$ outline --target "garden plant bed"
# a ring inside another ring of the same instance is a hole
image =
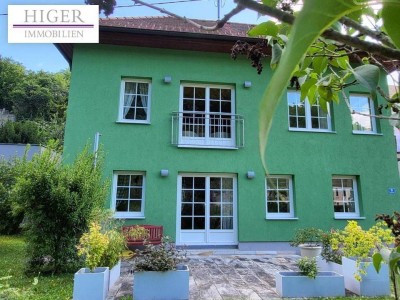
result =
[[[303,275],[299,272],[291,272],[285,271],[276,273],[276,290],[280,297],[332,297],[345,296],[344,280],[343,276],[334,272],[319,272],[315,279]]]

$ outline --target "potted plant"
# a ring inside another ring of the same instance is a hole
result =
[[[316,257],[303,257],[298,261],[298,265],[300,272],[291,272],[285,271],[276,273],[276,289],[278,294],[282,297],[331,297],[344,296],[345,294],[344,281],[343,276],[334,272],[318,272]]]
[[[105,299],[107,295],[109,287],[109,267],[99,267],[103,256],[108,246],[109,241],[106,236],[102,233],[100,223],[92,222],[89,227],[89,231],[83,234],[77,247],[79,256],[83,256],[85,261],[86,268],[82,268],[77,272],[75,273],[74,277],[73,300],[82,300],[86,299],[88,300]]]
[[[143,249],[143,246],[138,242],[143,242],[148,239],[150,235],[149,230],[142,226],[138,225],[133,225],[135,226],[123,227],[123,233],[127,242],[127,245],[130,250]]]
[[[338,249],[334,250],[331,243],[332,236],[335,230],[330,230],[332,231],[322,233],[322,249],[321,256],[317,258],[317,263],[319,270],[324,271],[332,271],[342,275],[342,255]]]
[[[356,221],[348,221],[347,225],[344,229],[333,233],[331,240],[333,250],[338,251],[342,254],[342,263],[343,273],[345,280],[345,287],[354,293],[365,296],[379,296],[390,295],[390,288],[388,266],[384,264],[378,274],[372,264],[371,256],[394,242],[394,238],[390,230],[386,228],[383,222],[379,222],[367,230],[363,230]]]
[[[323,231],[320,229],[311,227],[307,228],[298,229],[295,233],[295,235],[290,245],[295,247],[299,247],[300,249],[301,256],[312,257],[316,257],[320,255],[322,251],[322,246],[321,246]]]
[[[74,300],[79,299],[105,299],[109,289],[113,286],[120,276],[120,258],[125,247],[125,237],[119,229],[117,223],[112,218],[104,217],[103,222],[97,221],[91,223],[88,232],[83,234],[77,247],[78,251],[78,255],[84,257],[85,264],[86,268],[82,268],[75,274],[74,281]],[[90,287],[96,290],[95,292],[91,291]]]
[[[134,284],[133,295],[134,299],[189,299],[189,270],[187,266],[182,264],[185,257],[185,253],[177,248],[170,241],[168,237],[163,237],[160,245],[154,245],[146,243],[143,250],[136,250],[136,254],[134,258]]]

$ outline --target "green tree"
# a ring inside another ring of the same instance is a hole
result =
[[[24,123],[11,125],[11,124],[4,125],[0,129],[0,141],[4,142],[37,143],[46,143],[51,139],[57,139],[62,143],[64,130],[70,79],[70,72],[67,70],[55,73],[51,73],[42,71],[36,72],[26,70],[23,66],[12,60],[0,57],[0,109],[5,108],[16,115],[18,121]],[[32,127],[30,134],[28,134],[31,138],[21,138],[20,131],[25,132],[30,131],[26,126],[25,120],[36,122],[36,124],[31,123]],[[33,138],[35,132],[40,136]]]
[[[25,80],[25,68],[20,64],[16,62],[9,58],[5,58],[0,55],[0,108],[4,108],[10,111],[12,110],[13,102],[12,98],[10,94]]]
[[[16,160],[7,161],[0,158],[0,221],[0,234],[18,234],[21,230],[20,225],[23,219],[23,213],[21,212],[14,214],[12,210],[11,191],[16,179],[17,175],[18,175],[17,170],[24,161],[25,160],[14,159]]]
[[[27,120],[25,121],[17,121],[15,122],[9,121],[0,126],[0,143],[11,143],[34,144],[45,144],[49,140],[53,138],[54,139],[52,135],[48,134],[49,130],[47,131],[43,129],[40,124],[34,121]]]
[[[18,175],[13,191],[13,208],[14,212],[22,211],[25,215],[24,229],[26,229],[28,258],[27,270],[33,272],[45,272],[58,273],[71,271],[76,269],[80,263],[76,247],[81,236],[88,228],[90,222],[98,210],[103,208],[108,190],[102,179],[101,162],[94,168],[94,157],[85,149],[78,157],[72,165],[63,165],[59,154],[48,148],[43,154],[33,156],[32,161],[28,162],[22,167],[18,169]]]

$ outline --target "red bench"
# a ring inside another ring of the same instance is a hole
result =
[[[128,233],[133,227],[138,226],[142,227],[148,231],[149,235],[145,242],[156,245],[161,243],[161,240],[163,236],[163,226],[149,225],[130,225],[128,226],[123,226],[122,229],[124,235],[127,239],[127,246],[140,246],[144,244],[144,239],[134,239],[130,238]]]

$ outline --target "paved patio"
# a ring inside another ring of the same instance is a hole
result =
[[[250,254],[237,251],[226,252],[220,251],[208,251],[189,251],[187,263],[190,269],[190,299],[196,300],[201,299],[268,299],[279,298],[275,290],[275,272],[285,270],[298,270],[295,263],[299,256],[293,255],[280,255],[264,254],[260,252],[255,252]],[[132,296],[133,282],[134,274],[131,272],[132,266],[129,261],[123,261],[121,271],[121,278],[109,293],[107,300],[119,299],[125,296]]]

